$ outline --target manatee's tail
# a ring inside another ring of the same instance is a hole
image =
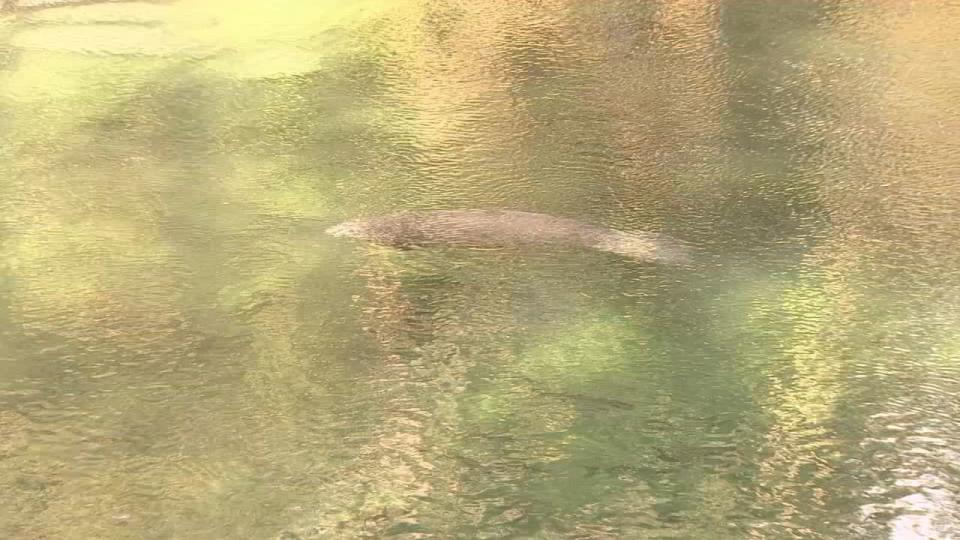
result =
[[[621,255],[638,260],[679,265],[685,265],[690,263],[692,259],[691,249],[675,240],[663,235],[639,232],[624,232],[612,230],[608,236],[595,245],[596,249]]]

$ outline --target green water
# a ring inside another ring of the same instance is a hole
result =
[[[0,535],[11,539],[628,538],[960,538],[960,219],[960,8],[950,1],[900,2],[352,1],[85,3],[55,7],[37,1],[7,0],[0,18]],[[640,264],[608,254],[576,251],[394,250],[323,235],[323,229],[346,218],[403,210],[467,207],[539,211],[612,227],[662,232],[697,246],[697,261],[687,269]]]

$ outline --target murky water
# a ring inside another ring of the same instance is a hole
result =
[[[0,530],[2,538],[758,538],[960,538],[960,83],[960,9],[955,2],[862,2],[390,1],[245,3],[222,0],[117,3],[6,1],[0,22]],[[698,247],[694,265],[676,269],[580,250],[392,250],[321,234],[342,219],[401,210],[467,207],[538,211],[612,227],[666,233]]]

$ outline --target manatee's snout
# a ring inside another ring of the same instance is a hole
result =
[[[328,234],[334,236],[343,236],[343,224],[337,224],[339,225],[331,226],[324,230],[325,234]]]
[[[347,221],[330,227],[325,230],[325,233],[337,237],[359,237],[362,235],[363,229],[362,225],[356,221]]]

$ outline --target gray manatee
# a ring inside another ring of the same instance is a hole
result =
[[[592,249],[622,255],[636,260],[672,264],[685,264],[690,262],[690,249],[678,242],[663,235],[644,232],[625,232],[584,223],[573,219],[520,211],[463,209],[465,210],[408,211],[374,217],[353,219],[328,228],[325,232],[334,236],[363,239],[373,243],[401,248],[436,246],[456,246],[480,248],[528,248],[544,246],[564,248],[570,247]]]

